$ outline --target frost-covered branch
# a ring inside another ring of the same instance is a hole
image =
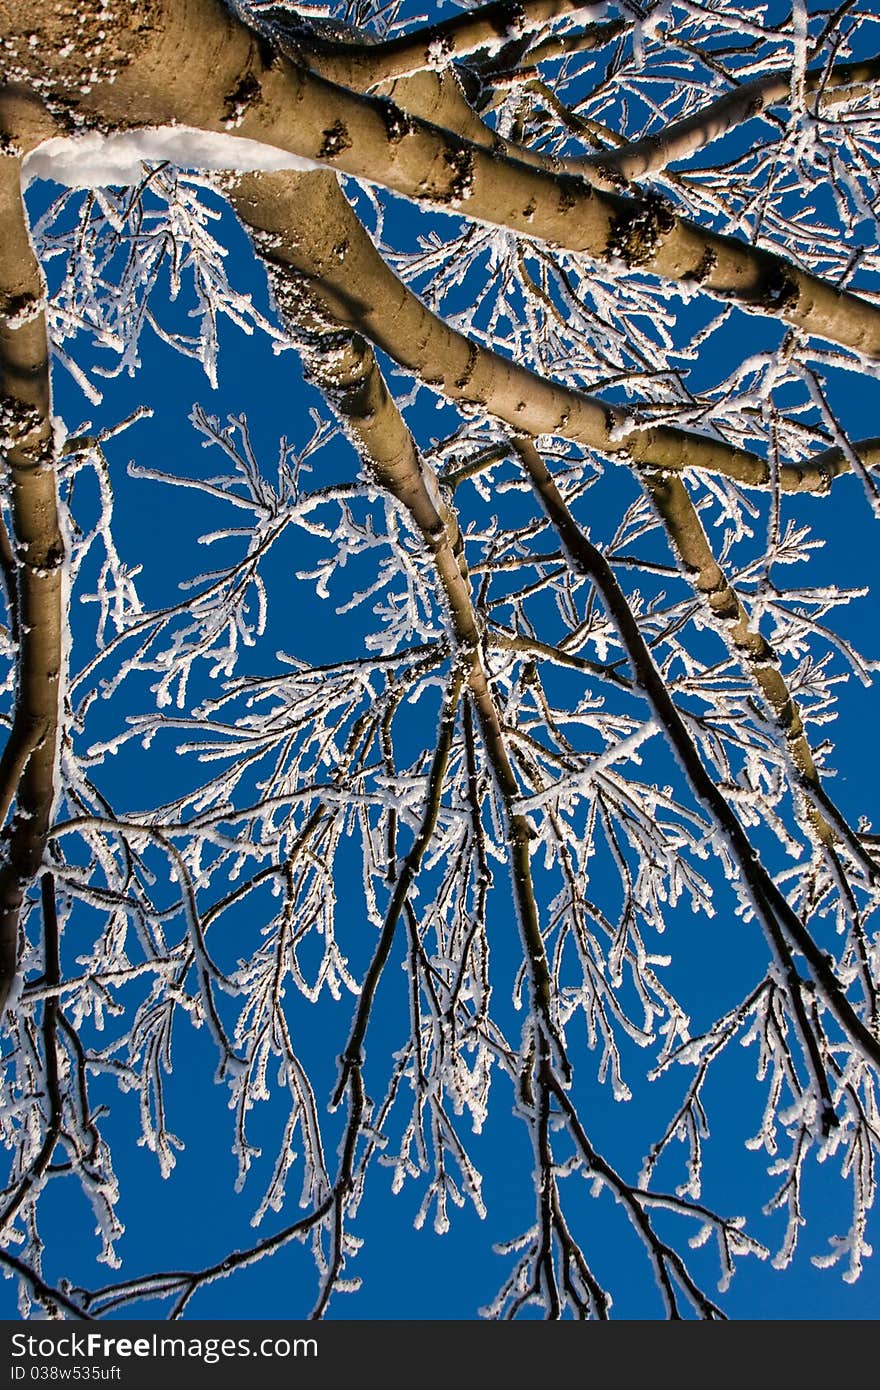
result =
[[[813,1161],[851,1192],[851,1216],[817,1260],[857,1278],[868,1254],[879,1135],[878,841],[867,820],[847,822],[855,778],[832,797],[831,720],[877,669],[853,555],[823,554],[807,522],[878,513],[880,440],[851,438],[858,409],[840,383],[856,371],[866,396],[878,378],[876,61],[870,18],[848,2],[832,14],[801,5],[776,25],[746,7],[659,2],[610,10],[544,0],[417,18],[403,0],[347,0],[328,14],[281,0],[154,0],[146,26],[126,0],[63,0],[49,9],[0,0],[5,85],[0,88],[0,371],[7,478],[1,527],[0,802],[6,822],[0,960],[16,1006],[6,1008],[0,1224],[22,1316],[112,1317],[158,1303],[173,1320],[197,1310],[201,1291],[270,1257],[284,1287],[304,1245],[313,1317],[356,1288],[364,1212],[390,1188],[441,1238],[464,1205],[491,1223],[506,1270],[489,1284],[488,1315],[605,1318],[615,1309],[609,1216],[633,1232],[666,1315],[714,1318],[739,1255],[763,1257],[758,1208],[783,1217],[774,1264],[789,1264],[810,1209]],[[163,1182],[185,1178],[186,1086],[202,1084],[196,1029],[224,1095],[234,1201],[259,1234],[225,1226],[201,1254],[134,1275],[120,1114]],[[231,398],[189,410],[199,450],[162,439],[178,397],[108,408],[158,353],[182,352]],[[738,1084],[756,1100],[743,1163],[758,1164],[748,1217],[728,1213],[715,1119]],[[501,1162],[526,1187],[526,1223],[493,1204],[492,1144],[476,1137],[513,1112]],[[64,1271],[51,1221],[63,1196],[92,1210],[97,1241]],[[283,361],[223,376],[228,335],[257,331]],[[69,429],[50,412],[48,360],[66,371],[54,410],[81,390],[97,418]],[[140,506],[150,488],[175,539],[161,555]],[[47,200],[35,185],[32,246],[19,192],[22,177],[67,183]],[[119,458],[118,435],[133,423],[137,462]]]
[[[817,1093],[818,1122],[826,1129],[835,1123],[831,1094],[819,1044],[805,1006],[803,984],[794,967],[790,949],[801,952],[824,999],[852,1046],[876,1067],[880,1065],[880,1042],[856,1013],[836,972],[755,856],[739,821],[706,771],[606,561],[576,525],[537,450],[530,442],[520,442],[516,446],[524,467],[559,535],[570,561],[593,580],[609,608],[629,656],[638,683],[667,734],[695,795],[710,813],[730,851],[738,879],[742,882],[787,984],[801,1042]]]
[[[668,532],[672,544],[686,572],[702,596],[717,628],[752,677],[769,707],[795,769],[795,774],[807,790],[806,817],[819,841],[830,848],[840,836],[859,869],[873,882],[880,870],[834,806],[823,787],[805,732],[802,716],[780,670],[778,659],[770,644],[752,624],[740,598],[730,584],[713,553],[698,514],[680,477],[643,470],[643,480]],[[829,811],[829,821],[822,813],[822,805]]]

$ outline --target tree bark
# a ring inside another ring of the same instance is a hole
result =
[[[54,802],[63,657],[62,640],[64,546],[59,526],[44,299],[45,285],[30,242],[20,188],[21,153],[0,154],[0,446],[10,489],[15,590],[7,596],[19,634],[14,719],[0,762],[0,802],[4,819],[14,802],[14,810],[0,867],[0,1009],[4,1008],[18,968],[20,914],[25,893],[40,871]],[[0,107],[5,150],[22,150],[42,127],[42,115],[29,103],[10,93]]]
[[[661,198],[627,198],[593,186],[582,177],[535,168],[424,121],[384,100],[350,90],[287,58],[261,34],[245,26],[221,0],[150,0],[146,6],[131,7],[121,0],[58,0],[51,13],[36,18],[24,0],[0,0],[0,30],[5,36],[8,80],[30,83],[66,128],[130,129],[153,124],[179,123],[218,133],[233,133],[370,181],[414,199],[589,256],[683,282],[876,359],[880,358],[880,307],[840,289],[771,252],[697,226],[673,214]]]

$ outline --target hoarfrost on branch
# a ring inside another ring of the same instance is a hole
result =
[[[160,0],[146,38],[121,2],[82,7],[82,52],[17,0],[0,0],[5,69],[0,87],[0,423],[4,461],[0,563],[4,585],[0,968],[6,1029],[1,1264],[17,1282],[22,1316],[181,1315],[213,1282],[307,1244],[315,1280],[288,1308],[295,1317],[357,1291],[362,1214],[392,1193],[441,1236],[466,1204],[497,1227],[481,1135],[515,1113],[526,1224],[503,1234],[487,1316],[609,1317],[615,1294],[607,1248],[617,1220],[633,1232],[664,1315],[715,1318],[739,1260],[793,1261],[806,1223],[815,1263],[857,1280],[869,1253],[880,1124],[879,839],[832,778],[873,746],[848,709],[877,671],[864,583],[822,559],[826,535],[863,527],[880,508],[880,440],[861,438],[852,382],[873,399],[880,360],[879,24],[867,6],[493,2],[415,18],[402,0],[349,0],[328,13],[284,0],[206,0],[199,42],[186,33],[183,6]],[[173,1183],[189,1119],[169,1076],[188,1064],[189,1028],[205,1028],[225,1100],[236,1196],[254,1229],[190,1269],[136,1270],[125,1261],[126,1173],[110,1139],[134,1099],[140,1142]],[[157,395],[156,348],[200,362],[211,386],[189,411],[198,451],[149,432],[157,399],[110,419],[115,381],[131,376]],[[291,385],[277,444],[268,447],[259,389],[245,389],[241,332],[270,342]],[[58,1263],[50,1192],[60,1181],[93,1211],[97,1245],[78,1270]],[[130,510],[145,485],[192,536],[171,553],[146,543]],[[810,1192],[817,1163],[848,1191],[848,1229],[825,1229]],[[734,1087],[744,1129],[717,1168],[715,1132]],[[120,1273],[108,1282],[86,1275],[93,1256]]]

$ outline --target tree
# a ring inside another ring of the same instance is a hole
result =
[[[855,648],[845,554],[824,574],[811,528],[853,535],[878,505],[879,439],[861,437],[860,410],[879,368],[876,18],[853,5],[775,12],[699,0],[585,7],[563,0],[504,0],[416,20],[400,4],[354,0],[333,20],[306,6],[218,0],[62,0],[48,8],[1,0],[0,288],[7,733],[0,773],[6,827],[0,876],[0,976],[6,1025],[4,1268],[17,1279],[23,1315],[181,1314],[202,1291],[304,1241],[315,1256],[314,1315],[356,1279],[360,1205],[412,1184],[437,1231],[463,1202],[484,1210],[474,1135],[515,1113],[532,1215],[510,1234],[492,1315],[609,1316],[607,1216],[634,1231],[666,1316],[715,1317],[735,1260],[767,1255],[767,1237],[729,1204],[712,1140],[768,1209],[776,1263],[792,1260],[819,1162],[849,1191],[849,1225],[817,1259],[856,1279],[868,1250],[878,1119],[878,839],[849,795],[834,799],[828,725],[876,667]],[[167,1176],[179,1145],[164,1086],[195,1025],[211,1035],[243,1195],[258,1231],[198,1268],[126,1269],[100,1286],[57,1264],[51,1234],[55,1198],[92,1203],[107,1263],[121,1232],[111,1138],[135,1095],[142,1141]],[[305,379],[272,468],[245,418],[192,411],[207,462],[187,468],[148,456],[146,409],[79,428],[56,417],[66,372],[98,408],[97,378],[137,374],[151,334],[217,373],[223,316],[294,351]],[[124,510],[145,480],[185,496],[172,521],[201,530],[221,559],[199,576],[188,545],[156,555],[154,575],[126,556],[150,557]],[[233,210],[272,289],[264,310],[224,263],[222,238],[234,236]],[[315,608],[332,592],[334,655],[316,658]],[[151,805],[141,803],[162,746],[181,753]],[[126,479],[114,440],[130,426],[139,456]],[[197,330],[168,304],[193,291]],[[787,584],[785,566],[810,562],[810,580]],[[868,759],[865,729],[839,755]]]

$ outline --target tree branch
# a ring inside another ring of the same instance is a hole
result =
[[[315,163],[328,165],[419,201],[609,262],[690,284],[749,310],[773,316],[817,336],[880,360],[880,307],[829,284],[778,255],[678,218],[662,200],[627,198],[592,186],[581,177],[533,168],[408,114],[388,101],[355,93],[282,56],[235,16],[221,0],[155,0],[150,26],[141,25],[135,13],[114,7],[111,20],[93,22],[106,68],[98,71],[87,45],[63,45],[67,0],[39,22],[37,46],[31,44],[35,20],[22,0],[1,0],[0,11],[10,70],[40,84],[48,104],[67,114],[71,106],[86,123],[125,127],[174,122],[256,140]]]
[[[514,441],[523,467],[559,537],[572,569],[591,579],[600,593],[630,660],[636,684],[642,689],[699,803],[707,810],[732,853],[757,916],[785,980],[803,1050],[811,1072],[823,1130],[835,1123],[827,1077],[804,999],[804,985],[793,966],[791,946],[802,955],[826,1003],[852,1045],[875,1068],[880,1067],[880,1043],[855,1012],[831,964],[756,857],[739,820],[707,772],[609,565],[597,548],[589,542],[569,512],[541,456],[530,440]]]
[[[871,882],[879,870],[825,792],[805,732],[800,710],[783,677],[773,648],[753,626],[737,592],[732,588],[713,553],[700,517],[680,477],[643,469],[642,478],[672,544],[726,644],[759,689],[782,736],[797,777],[807,794],[806,813],[814,836],[828,848],[840,837]],[[832,812],[830,825],[815,803],[820,800]]]
[[[289,11],[270,10],[266,16],[274,33],[281,32],[286,52],[330,80],[360,92],[389,79],[444,66],[456,59],[471,57],[478,62],[516,43],[526,47],[531,36],[558,17],[576,15],[587,21],[604,13],[604,4],[585,5],[569,0],[492,0],[488,3],[389,39],[359,44],[350,33],[343,41],[323,32],[319,25],[293,21]]]
[[[684,159],[744,122],[789,99],[791,94],[791,72],[786,70],[743,83],[686,117],[666,125],[654,134],[621,145],[614,149],[564,161],[564,167],[571,172],[582,172],[592,181],[610,188],[663,169],[673,162]],[[805,91],[816,94],[818,103],[832,105],[855,98],[874,87],[880,74],[880,55],[871,59],[812,69],[805,74]]]
[[[15,711],[11,732],[0,763],[0,781],[4,816],[14,796],[15,808],[0,869],[0,1011],[5,1004],[17,972],[20,914],[25,893],[40,870],[54,801],[62,670],[63,544],[58,519],[43,278],[30,243],[20,188],[20,155],[0,154],[0,417],[3,453],[10,496],[20,635],[17,669]],[[0,104],[0,116],[7,133],[6,149],[23,128],[26,139],[35,112],[9,93]]]
[[[293,228],[266,237],[267,223],[273,227],[287,209],[290,185],[286,175],[248,175],[233,181],[230,192],[236,212],[253,234],[257,253],[267,262],[278,307],[297,335],[307,370],[358,438],[376,481],[407,509],[431,556],[440,583],[457,658],[462,662],[485,748],[505,811],[514,897],[534,1003],[563,1071],[567,1071],[563,1048],[551,1017],[552,988],[531,873],[531,831],[526,817],[515,808],[521,792],[507,753],[506,737],[484,664],[480,629],[474,609],[458,523],[450,503],[443,499],[435,473],[419,457],[414,443],[384,383],[370,347],[352,335],[341,340],[332,297],[325,294],[321,282],[300,272],[304,250]],[[322,363],[321,337],[331,349],[332,357]]]
[[[834,479],[852,470],[851,460],[843,448],[830,448],[799,464],[780,464],[775,474],[764,457],[714,438],[667,425],[641,426],[634,411],[551,381],[467,338],[426,307],[383,260],[331,174],[250,175],[248,186],[255,192],[271,180],[272,196],[259,199],[259,253],[271,257],[274,247],[283,247],[288,264],[316,283],[335,320],[363,334],[395,360],[452,401],[477,405],[519,433],[557,435],[630,464],[680,472],[692,468],[724,476],[750,487],[763,488],[776,483],[783,492],[827,492]],[[880,437],[851,446],[867,468],[880,467]],[[242,217],[255,229],[256,203]],[[494,462],[495,454],[489,451],[482,467]]]
[[[459,669],[454,672],[444,700],[437,741],[429,775],[422,823],[397,876],[378,942],[362,985],[357,1009],[347,1044],[341,1058],[340,1072],[333,1098],[333,1105],[339,1105],[353,1069],[361,1070],[363,1061],[362,1050],[377,987],[390,953],[398,921],[437,825],[445,777],[447,772],[459,707],[464,672]]]

